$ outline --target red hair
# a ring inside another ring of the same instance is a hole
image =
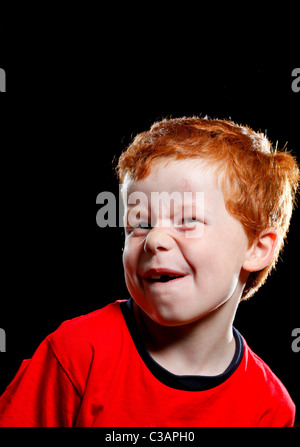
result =
[[[149,131],[143,132],[137,135],[127,149],[120,156],[117,169],[120,182],[123,183],[126,174],[135,181],[146,177],[156,161],[167,158],[178,160],[196,158],[204,160],[208,165],[215,166],[222,188],[225,204],[229,213],[240,221],[249,239],[249,244],[253,243],[262,231],[270,227],[275,227],[279,235],[279,241],[272,263],[261,271],[250,273],[242,298],[246,299],[253,295],[264,282],[277,261],[288,231],[299,180],[299,169],[296,160],[289,152],[273,149],[269,141],[264,134],[258,133],[246,126],[239,125],[231,121],[193,117],[185,117],[176,119],[167,119],[154,123]]]

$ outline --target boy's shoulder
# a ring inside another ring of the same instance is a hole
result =
[[[61,331],[68,331],[74,328],[79,329],[84,329],[88,327],[90,328],[97,324],[98,320],[104,319],[108,317],[114,318],[114,317],[118,318],[120,307],[121,302],[126,300],[118,300],[108,304],[103,307],[82,315],[63,321],[53,334],[58,333]]]
[[[295,405],[290,396],[286,388],[281,381],[266,363],[246,344],[245,355],[245,371],[247,375],[247,382],[255,398],[259,397],[259,404],[266,408],[266,414],[274,413],[278,411],[282,413],[290,414],[292,418],[295,413]]]
[[[79,316],[69,320],[64,321],[55,331],[45,338],[50,344],[54,352],[58,358],[82,355],[87,356],[92,355],[96,348],[101,345],[102,350],[106,345],[108,340],[114,337],[118,337],[119,331],[115,329],[122,324],[122,313],[120,307],[120,303],[125,300],[118,300],[113,303],[111,303],[102,308],[84,315]]]
[[[279,389],[286,392],[286,389],[280,380],[275,374],[270,367],[266,364],[264,360],[260,357],[247,345],[247,350],[246,367],[251,374],[252,378],[256,379],[256,383],[258,384],[267,382],[270,386],[269,391],[273,392]]]
[[[81,393],[83,393],[89,376],[90,370],[95,361],[98,366],[104,367],[111,357],[113,350],[116,356],[120,348],[125,322],[122,315],[120,304],[123,300],[119,300],[100,309],[64,322],[51,334],[45,340],[51,348],[52,353],[75,387]]]

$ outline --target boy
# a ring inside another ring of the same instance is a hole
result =
[[[41,343],[31,360],[24,361],[15,378],[0,399],[0,425],[9,426],[293,426],[296,407],[282,383],[259,357],[254,354],[238,331],[232,325],[239,301],[251,297],[263,283],[276,263],[288,229],[299,178],[298,164],[289,153],[273,151],[267,139],[250,129],[225,120],[212,120],[193,117],[165,120],[154,124],[150,130],[137,136],[127,150],[121,155],[117,169],[122,187],[125,210],[125,243],[123,257],[126,284],[131,296],[130,300],[118,301],[92,313],[64,323]]]

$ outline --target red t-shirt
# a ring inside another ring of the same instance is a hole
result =
[[[208,427],[253,426],[292,426],[294,422],[295,406],[284,386],[265,363],[253,353],[239,333],[234,329],[237,347],[234,359],[224,373],[215,377],[192,376],[177,376],[164,369],[152,359],[144,346],[136,325],[131,306],[131,301],[118,301],[92,313],[65,322],[42,342],[31,359],[24,361],[14,379],[0,398],[0,426],[55,426],[158,427],[189,427],[204,426]]]

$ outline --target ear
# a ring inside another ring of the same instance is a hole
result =
[[[260,271],[271,263],[274,257],[275,250],[277,246],[278,242],[278,233],[276,229],[271,227],[262,232],[256,240],[247,251],[245,261],[243,265],[244,270],[251,272]]]

